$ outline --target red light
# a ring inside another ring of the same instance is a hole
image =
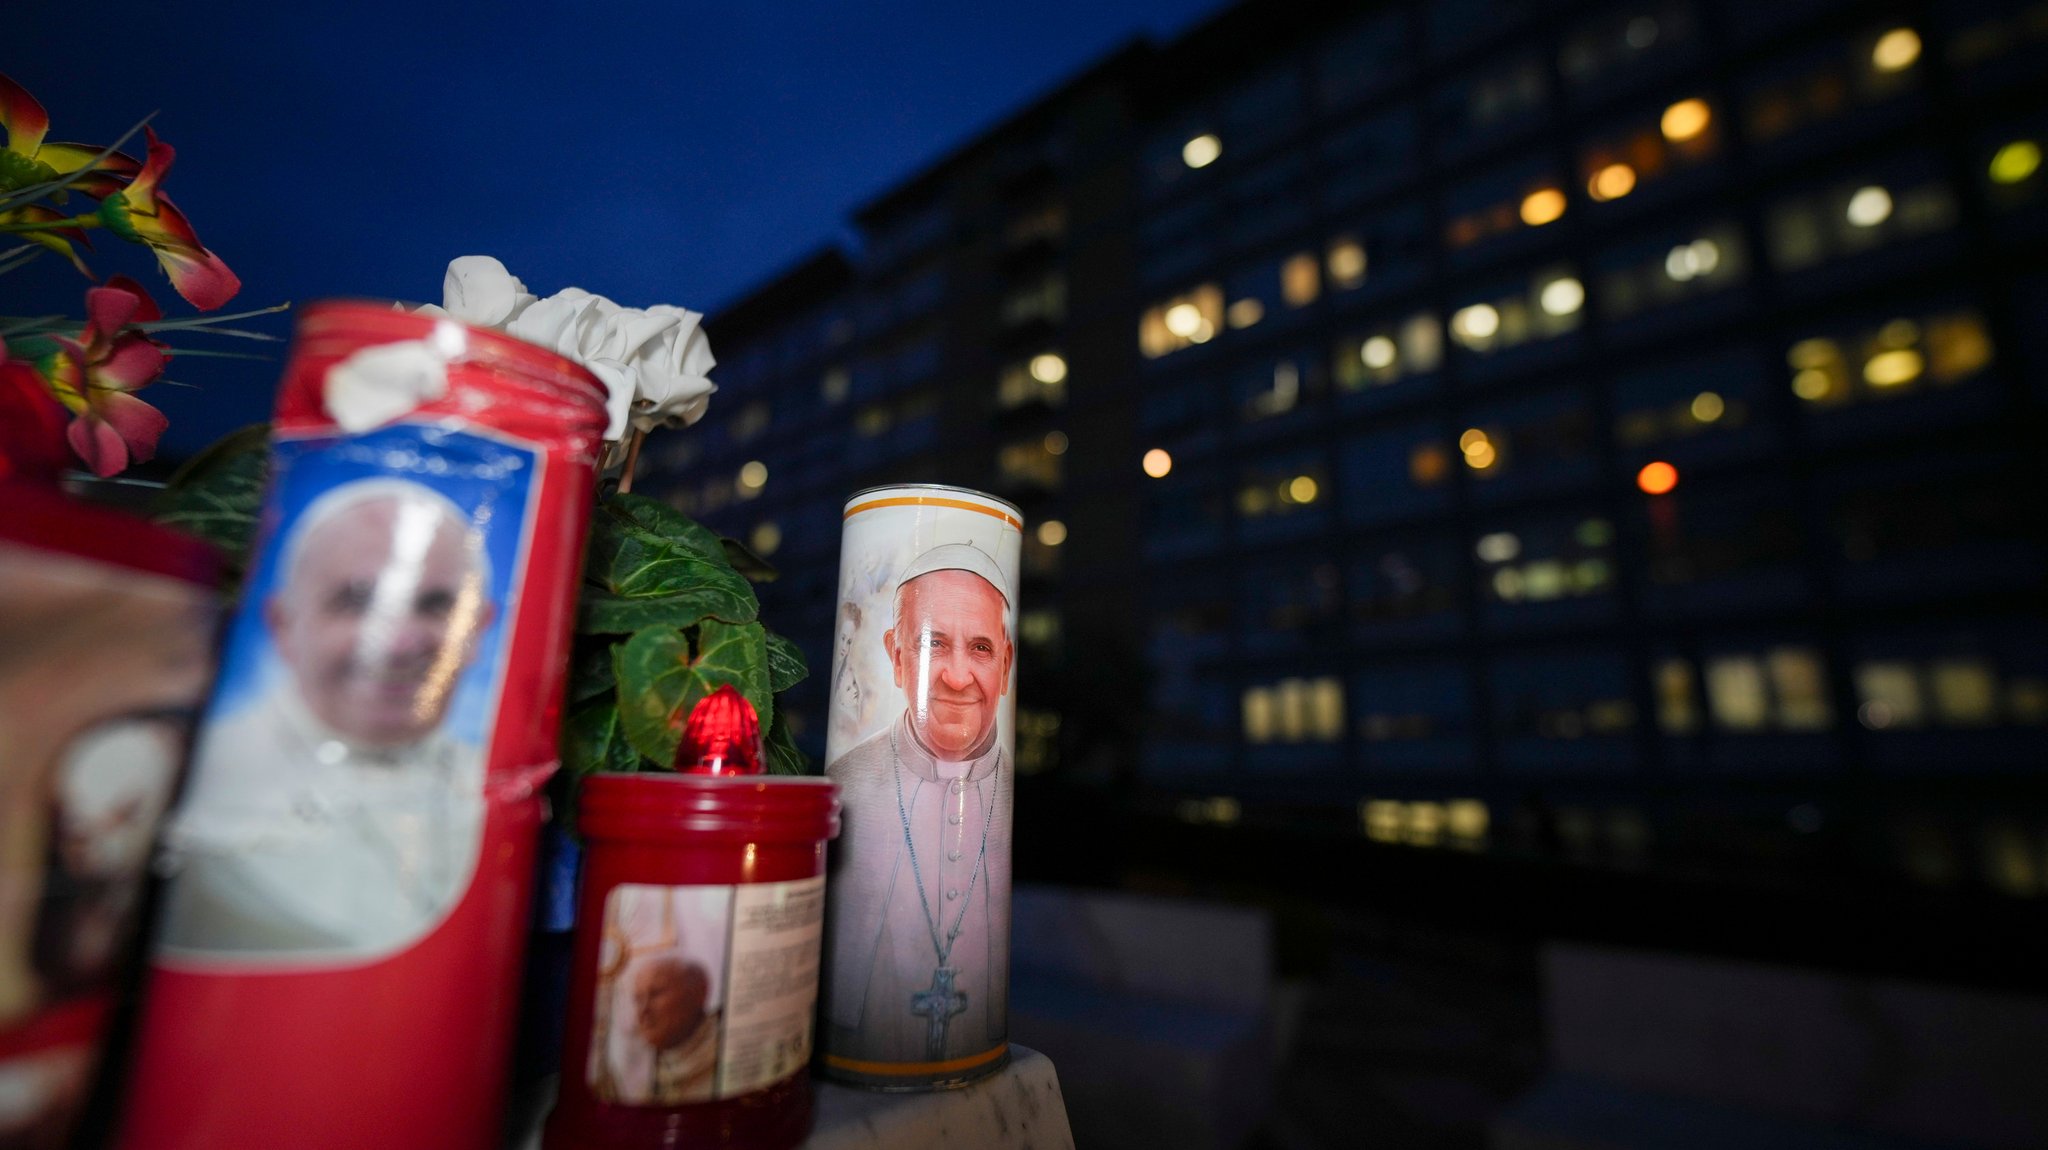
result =
[[[1639,472],[1636,478],[1637,486],[1644,492],[1651,495],[1663,495],[1673,490],[1678,483],[1679,477],[1677,469],[1669,462],[1657,461],[1645,465]]]
[[[690,713],[674,764],[675,769],[684,773],[719,775],[750,775],[763,773],[763,755],[757,712],[729,683],[699,701]]]

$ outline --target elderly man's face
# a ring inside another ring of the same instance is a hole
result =
[[[475,637],[492,615],[467,544],[465,528],[429,504],[393,499],[351,507],[315,528],[266,610],[279,654],[292,671],[302,699],[320,720],[344,737],[363,746],[389,748],[419,741],[440,723],[459,673],[474,653]]]
[[[1005,626],[1005,599],[985,578],[968,571],[944,570],[921,575],[900,589],[897,622],[883,637],[897,684],[909,696],[912,726],[923,745],[938,757],[958,761],[977,751],[995,726],[998,702],[1006,692],[1014,653]]]
[[[632,987],[636,1030],[640,1038],[656,1050],[666,1050],[680,1045],[695,1031],[702,1020],[708,995],[708,980],[702,967],[678,961],[653,963],[640,969]]]

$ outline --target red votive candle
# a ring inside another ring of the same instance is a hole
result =
[[[546,1150],[688,1146],[794,1148],[813,1121],[808,1074],[824,906],[825,844],[840,829],[836,786],[824,778],[694,773],[595,774],[582,783],[577,820],[585,845],[558,1104],[545,1129]]]

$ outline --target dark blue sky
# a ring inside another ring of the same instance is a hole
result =
[[[179,156],[166,188],[245,284],[228,310],[341,295],[436,299],[447,259],[472,252],[495,254],[541,295],[574,284],[636,306],[666,301],[709,311],[844,230],[850,211],[1135,35],[1172,36],[1219,7],[1217,0],[1035,0],[1028,4],[762,2],[719,5],[656,2],[451,4],[373,0],[350,4],[114,1],[79,7],[40,3],[10,13],[4,68],[50,109],[53,138],[104,144],[147,112]],[[198,389],[155,387],[144,393],[173,418],[164,453],[185,454],[229,428],[265,417],[276,365],[188,357],[169,375]],[[83,282],[51,258],[0,282],[0,314],[78,310]],[[175,298],[138,249],[102,243],[98,271],[135,273],[170,307]]]

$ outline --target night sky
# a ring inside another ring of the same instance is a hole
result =
[[[633,306],[669,302],[711,311],[818,246],[845,235],[849,212],[1135,36],[1170,37],[1219,7],[1217,0],[1039,0],[1027,5],[789,2],[445,5],[431,2],[152,4],[120,0],[85,7],[31,3],[11,11],[0,65],[50,110],[53,139],[106,144],[146,113],[179,156],[165,187],[245,285],[226,311],[339,295],[438,300],[445,262],[461,253],[495,254],[540,295],[577,285]],[[226,430],[265,417],[278,364],[188,357],[166,375],[193,388],[155,386],[143,393],[173,419],[162,453],[185,455]],[[0,281],[0,315],[81,311],[84,282],[53,256]],[[169,312],[189,314],[141,250],[109,238],[92,264],[101,275],[125,271],[148,283]],[[182,336],[194,347],[237,345]]]

